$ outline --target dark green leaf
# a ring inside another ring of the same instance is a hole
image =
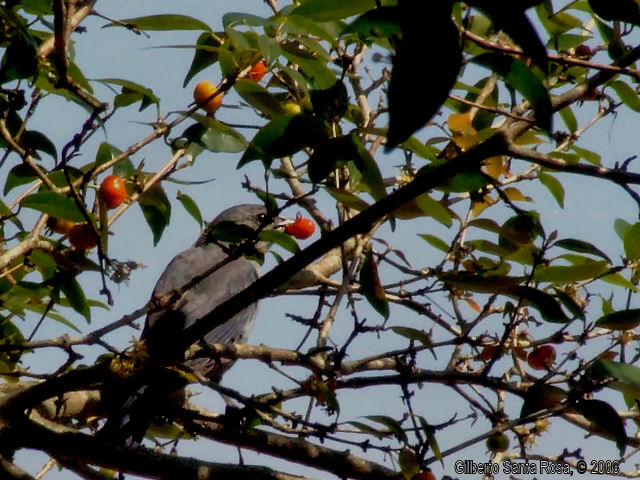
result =
[[[245,79],[238,79],[234,85],[234,88],[239,95],[250,105],[268,117],[275,117],[284,113],[284,111],[280,103],[269,91],[253,80]]]
[[[572,111],[569,105],[558,112],[570,132],[575,132],[578,126],[576,118]]]
[[[268,24],[268,20],[266,18],[246,13],[230,12],[223,15],[222,20],[223,28],[226,29],[233,26],[237,25],[250,26],[264,26]]]
[[[530,102],[536,114],[536,124],[541,128],[548,132],[552,132],[552,114],[553,112],[549,95],[547,90],[542,80],[536,75],[532,71],[526,64],[521,61],[508,56],[494,53],[487,53],[478,56],[473,61],[489,68],[504,78],[505,82],[512,86]]]
[[[57,155],[57,151],[55,146],[51,140],[39,131],[31,130],[26,130],[21,137],[20,144],[28,151],[43,151],[56,160]]]
[[[13,189],[19,186],[30,183],[38,179],[38,177],[30,166],[24,163],[20,163],[12,168],[7,175],[3,193],[6,195]]]
[[[340,0],[310,0],[295,8],[290,13],[290,15],[299,15],[318,22],[325,22],[344,19],[359,14],[376,7],[376,0],[352,0],[348,1]]]
[[[198,38],[196,43],[194,56],[192,62],[183,82],[183,87],[185,87],[188,83],[196,74],[218,61],[218,49],[221,44],[219,37],[210,32],[203,32]]]
[[[268,166],[274,158],[292,155],[307,146],[314,146],[323,140],[327,138],[327,130],[324,122],[313,116],[304,114],[287,114],[276,117],[260,129],[255,136],[239,162],[238,169],[253,160],[262,159]]]
[[[516,298],[525,300],[540,312],[542,316],[546,321],[554,323],[568,323],[570,320],[564,312],[556,299],[552,295],[532,287],[519,285],[514,287],[509,288],[507,293]]]
[[[24,207],[33,209],[60,219],[70,220],[76,222],[84,222],[85,218],[80,211],[72,199],[62,194],[46,190],[44,190],[25,197],[20,204]]]
[[[171,213],[171,204],[165,192],[159,184],[155,184],[147,191],[140,195],[138,203],[143,213],[144,217],[152,232],[154,245],[158,243],[165,229],[169,224]]]
[[[389,88],[389,128],[387,136],[387,149],[394,147],[408,139],[414,132],[424,126],[433,116],[445,101],[458,75],[461,65],[462,57],[457,29],[451,20],[451,6],[449,2],[401,2],[399,13],[402,37],[393,60],[393,68]],[[427,57],[428,64],[422,63],[423,67],[439,72],[429,77],[429,88],[424,88],[423,80],[416,72],[416,65],[420,64]],[[425,45],[431,46],[425,58]]]
[[[195,18],[186,15],[170,14],[159,14],[154,15],[124,19],[107,24],[106,27],[111,27],[130,26],[137,30],[160,31],[187,30],[210,30],[209,26],[205,23]]]
[[[419,418],[421,426],[426,436],[429,445],[433,454],[436,459],[442,459],[442,454],[435,435],[435,431],[433,427],[428,423],[424,417],[420,416]]]
[[[638,4],[635,0],[618,0],[614,1],[608,0],[588,0],[590,5],[594,12],[605,20],[616,21],[614,20],[640,25],[640,8]]]
[[[189,196],[178,190],[176,197],[181,203],[185,209],[198,223],[202,228],[203,224],[203,221],[201,213],[199,208],[196,202]]]
[[[591,399],[580,401],[577,405],[577,410],[588,420],[592,422],[594,427],[608,435],[615,441],[621,456],[622,457],[626,448],[627,437],[624,424],[617,412],[610,404],[601,400]]]
[[[420,463],[418,458],[415,452],[410,449],[405,447],[399,452],[398,457],[398,463],[400,470],[402,474],[406,480],[410,480],[419,472],[420,468]]]
[[[504,30],[522,49],[527,55],[531,57],[542,70],[546,72],[548,63],[546,50],[534,27],[525,14],[525,9],[542,2],[540,1],[528,2],[496,2],[489,0],[472,0],[469,3],[482,9],[489,15],[498,28]]]
[[[627,310],[617,311],[603,316],[596,321],[596,326],[607,329],[624,331],[633,329],[640,325],[640,309],[629,309]]]
[[[611,263],[611,259],[601,250],[596,247],[592,244],[583,240],[576,239],[570,238],[562,239],[555,241],[553,245],[554,246],[577,252],[590,254],[604,259]]]
[[[309,92],[314,114],[324,120],[330,122],[334,122],[340,119],[346,112],[349,105],[349,100],[347,90],[343,81],[337,80],[331,87],[323,89],[314,89]]]
[[[334,169],[345,164],[352,159],[356,164],[359,160],[358,152],[354,140],[355,136],[351,135],[346,135],[333,138],[328,138],[317,145],[314,150],[308,161],[308,172],[310,180],[315,183],[318,183],[325,179]]]
[[[373,38],[381,37],[388,38],[395,36],[399,37],[402,33],[399,23],[398,7],[394,6],[383,6],[383,7],[370,10],[361,15],[349,25],[343,29],[341,35],[354,34],[364,41],[369,41]]]
[[[16,35],[9,43],[4,53],[0,67],[0,84],[2,84],[15,80],[35,77],[38,72],[38,57],[35,45],[28,39]]]
[[[430,216],[447,227],[451,227],[452,223],[452,217],[448,210],[439,202],[430,197],[428,194],[422,194],[415,198],[415,203],[425,214]]]
[[[384,318],[388,318],[390,313],[389,308],[389,304],[383,287],[379,279],[377,264],[373,255],[372,249],[368,249],[364,257],[360,272],[359,280],[362,292],[376,311],[381,314]]]
[[[58,285],[60,289],[64,294],[69,304],[74,310],[82,315],[86,320],[89,324],[91,320],[91,315],[90,308],[83,290],[78,281],[74,278],[69,276],[60,280],[62,280]]]

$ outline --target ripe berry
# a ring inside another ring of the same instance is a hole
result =
[[[109,209],[113,209],[116,208],[123,203],[127,196],[127,192],[125,182],[121,177],[112,174],[107,176],[103,181],[100,187],[100,194]]]
[[[219,109],[222,103],[223,94],[221,93],[213,96],[217,91],[217,87],[212,81],[205,80],[198,83],[195,88],[193,94],[196,104],[205,110],[208,114],[212,114]]]
[[[264,60],[260,60],[252,66],[248,74],[250,79],[258,83],[266,74],[267,70],[267,66]]]
[[[72,246],[77,250],[85,250],[93,248],[97,245],[97,239],[92,227],[88,224],[76,224],[68,231],[68,239]]]
[[[310,219],[304,217],[298,216],[294,223],[289,224],[285,226],[285,232],[290,235],[298,239],[305,239],[309,237],[314,233],[315,229],[315,223]]]
[[[555,361],[556,357],[556,352],[554,347],[550,345],[542,345],[535,348],[528,354],[527,358],[527,362],[531,368],[538,370],[544,370],[553,365]]]

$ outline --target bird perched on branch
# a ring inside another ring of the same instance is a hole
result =
[[[183,331],[205,317],[219,305],[251,285],[260,276],[257,262],[242,254],[264,253],[269,243],[257,240],[257,232],[282,226],[292,221],[270,215],[264,205],[243,204],[225,210],[209,224],[195,244],[175,257],[167,266],[155,286],[152,298],[157,299],[172,295],[169,307],[148,314],[142,337],[149,355],[150,367],[142,369],[141,375],[133,375],[129,386],[105,395],[118,397],[110,403],[116,408],[99,433],[112,441],[132,446],[138,445],[155,417],[160,416],[169,402],[167,398],[187,385],[184,377],[165,367],[183,361],[184,351],[176,351],[175,344]],[[232,360],[206,357],[206,345],[216,343],[245,343],[252,330],[257,312],[257,303],[251,303],[238,313],[207,333],[200,343],[205,347],[196,356],[183,362],[185,368],[217,381],[232,364]],[[247,245],[253,246],[253,252],[247,252]]]

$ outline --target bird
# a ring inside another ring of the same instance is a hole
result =
[[[152,293],[152,300],[189,287],[168,307],[148,314],[140,340],[144,343],[152,365],[168,365],[179,360],[185,352],[175,352],[176,338],[186,329],[257,280],[260,274],[258,263],[253,259],[237,255],[229,257],[231,246],[227,240],[232,237],[242,237],[259,230],[282,227],[293,221],[277,217],[272,220],[265,205],[243,204],[226,209],[207,225],[195,244],[173,258],[159,278]],[[133,376],[126,387],[116,389],[112,396],[117,397],[110,402],[115,411],[107,419],[99,433],[111,441],[133,447],[140,445],[149,426],[162,412],[176,392],[182,391],[187,383],[183,376],[165,368],[149,368],[146,375]],[[185,368],[217,382],[233,363],[230,359],[223,360],[206,356],[206,345],[216,343],[245,343],[254,326],[258,304],[252,303],[223,323],[205,334],[201,343],[205,346],[195,357],[182,362]],[[254,246],[258,252],[264,253],[268,247],[268,242],[257,241]],[[194,285],[188,285],[197,276],[202,276],[219,264],[223,264]]]

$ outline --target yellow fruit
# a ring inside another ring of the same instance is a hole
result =
[[[221,93],[214,95],[217,91],[217,87],[213,82],[206,80],[197,83],[193,95],[196,104],[205,110],[208,114],[212,114],[220,108],[222,102],[223,94]]]
[[[298,114],[302,113],[302,109],[301,106],[296,103],[290,102],[288,102],[283,105],[283,108],[286,113],[293,114]]]

